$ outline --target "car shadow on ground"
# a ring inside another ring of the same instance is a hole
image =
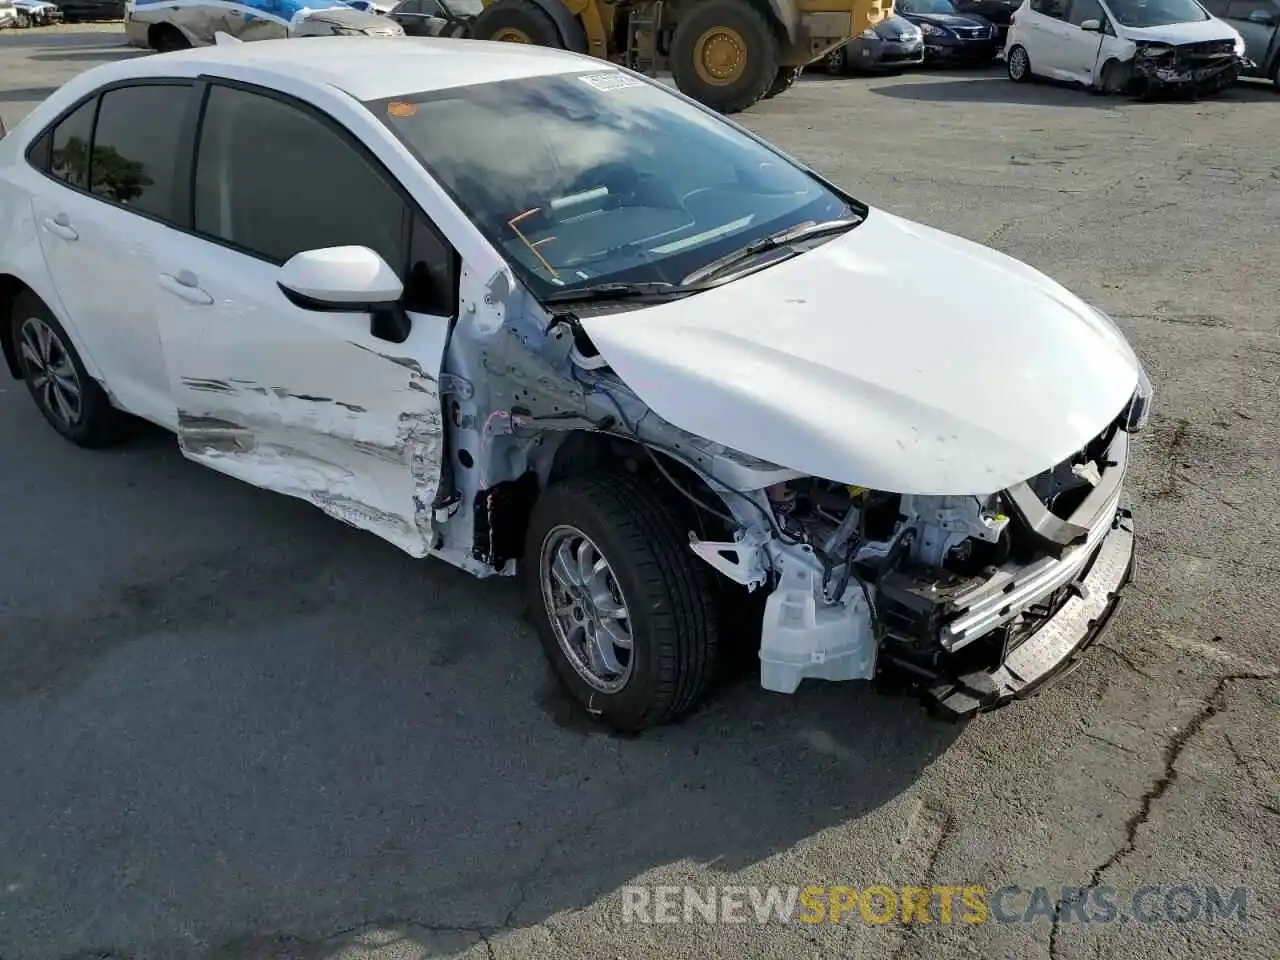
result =
[[[27,88],[8,88],[0,89],[0,103],[11,103],[38,102],[43,100],[55,91],[57,87],[29,87]]]
[[[986,75],[966,78],[948,70],[948,79],[939,81],[909,82],[872,87],[871,91],[878,95],[898,99],[945,103],[997,103],[1108,109],[1127,104],[1140,103],[1134,96],[1101,96],[1093,94],[1077,85],[1038,79],[1031,83],[1016,83],[1003,76]],[[1241,83],[1217,95],[1196,100],[1177,96],[1160,97],[1158,103],[1208,103],[1218,100],[1244,101],[1275,99],[1269,90],[1256,84]]]
[[[790,697],[764,693],[751,675],[721,688],[707,707],[678,724],[629,739],[610,735],[589,723],[551,680],[512,583],[477,580],[437,562],[417,561],[290,498],[260,491],[182,460],[171,437],[149,429],[124,448],[93,453],[73,448],[49,432],[18,385],[0,395],[0,445],[26,451],[12,479],[33,492],[59,478],[54,500],[0,520],[0,533],[23,560],[0,611],[0,809],[0,872],[8,883],[3,954],[64,956],[80,950],[120,951],[125,956],[280,958],[304,940],[322,957],[324,937],[378,918],[457,929],[514,930],[592,903],[652,869],[691,860],[730,872],[773,856],[830,827],[865,817],[906,792],[964,728],[929,719],[913,700],[874,694],[864,683],[813,685]]]

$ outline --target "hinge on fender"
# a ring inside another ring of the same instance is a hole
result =
[[[456,375],[445,373],[441,373],[437,381],[437,388],[440,395],[454,395],[464,399],[470,399],[474,392],[473,386],[470,381]]]

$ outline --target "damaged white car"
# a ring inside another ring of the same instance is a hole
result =
[[[97,67],[68,83],[0,142],[0,301],[5,359],[55,430],[84,447],[119,440],[125,411],[174,430],[184,456],[250,483],[302,499],[419,557],[434,556],[480,576],[521,574],[548,659],[586,709],[616,727],[636,731],[696,706],[726,645],[758,644],[763,687],[789,693],[804,679],[848,680],[907,675],[942,709],[962,716],[1023,695],[1073,660],[1104,625],[1131,570],[1134,532],[1121,495],[1131,436],[1146,421],[1152,391],[1140,363],[1110,319],[1040,273],[1004,255],[867,206],[745,130],[659,84],[586,56],[507,44],[314,39],[211,47]]]

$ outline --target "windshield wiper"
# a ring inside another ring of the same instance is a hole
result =
[[[548,294],[542,298],[544,303],[562,303],[579,301],[657,298],[661,299],[666,294],[682,294],[696,291],[684,289],[684,284],[678,285],[663,281],[649,282],[607,282],[579,288],[566,289]]]
[[[760,253],[799,241],[833,233],[842,233],[858,225],[862,220],[848,218],[819,222],[810,221],[793,226],[757,240],[698,269],[683,278],[681,287],[704,280],[725,269],[748,259]]]

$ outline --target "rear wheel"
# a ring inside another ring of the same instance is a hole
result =
[[[698,705],[712,676],[718,644],[718,632],[709,572],[691,552],[672,510],[646,485],[626,475],[574,478],[551,486],[539,499],[531,517],[521,569],[524,590],[545,653],[559,679],[587,711],[614,728],[632,733],[671,720]]]
[[[148,37],[149,46],[154,50],[161,53],[187,49],[191,47],[189,39],[177,28],[170,24],[157,24],[150,29]]]
[[[722,113],[734,113],[745,109],[766,96],[779,78],[779,42],[765,16],[745,0],[706,0],[690,8],[680,21],[673,36],[670,60],[673,76],[681,92]]]
[[[1015,45],[1010,50],[1006,58],[1006,65],[1009,78],[1016,82],[1026,82],[1032,79],[1032,74],[1029,57],[1025,48],[1019,45]]]
[[[104,390],[87,372],[65,330],[42,301],[32,293],[24,293],[15,301],[9,324],[9,333],[22,377],[40,412],[56,431],[71,442],[84,447],[102,447],[117,442],[123,434],[124,416],[113,408]]]
[[[566,45],[555,23],[547,13],[529,0],[498,0],[485,8],[472,23],[470,34],[472,39],[502,42],[522,43],[564,49]]]
[[[770,99],[790,89],[798,80],[803,69],[802,67],[784,67],[779,69],[776,78],[762,99]]]

